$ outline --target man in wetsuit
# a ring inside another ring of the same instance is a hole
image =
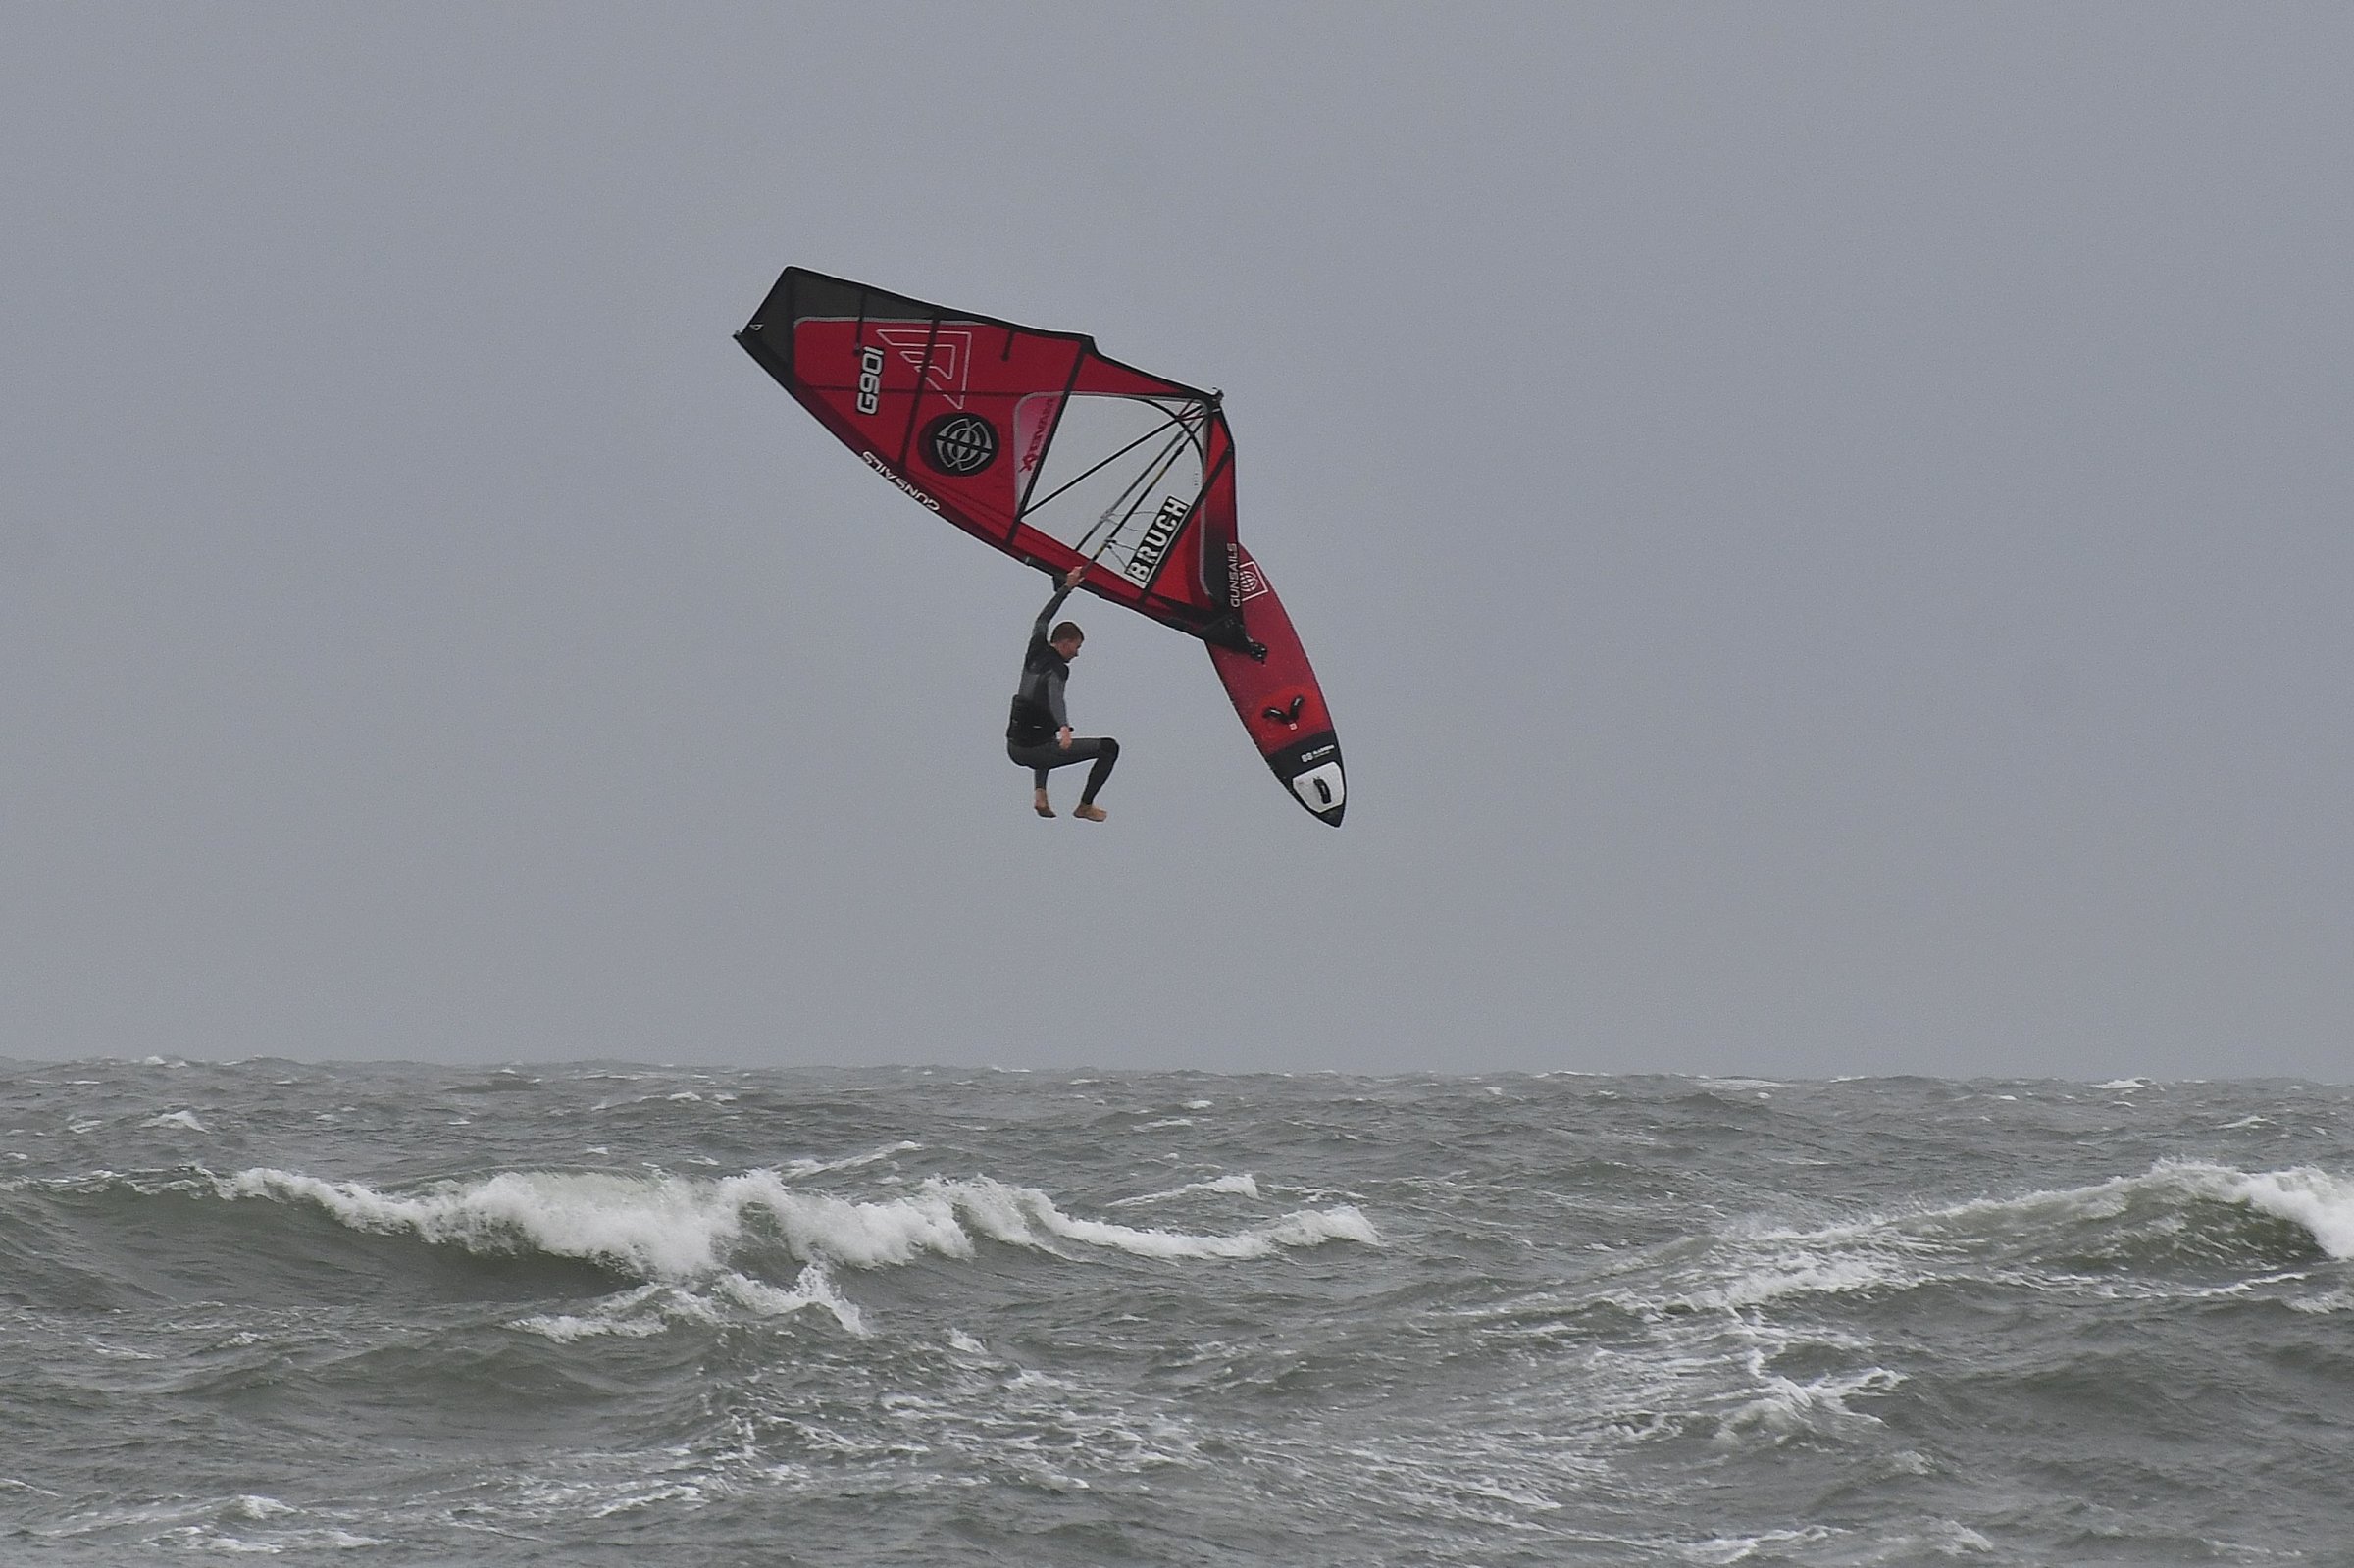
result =
[[[1036,619],[1025,655],[1021,683],[1012,701],[1006,748],[1012,762],[1034,770],[1034,808],[1041,817],[1054,817],[1048,793],[1048,775],[1052,769],[1092,759],[1092,767],[1073,814],[1088,821],[1103,822],[1108,814],[1093,802],[1116,764],[1119,743],[1108,737],[1074,737],[1065,710],[1064,691],[1070,662],[1085,640],[1076,624],[1065,621],[1049,632],[1051,617],[1080,582],[1085,566],[1073,570]]]

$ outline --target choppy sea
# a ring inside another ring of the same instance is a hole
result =
[[[336,1564],[927,1565],[2099,1564],[2354,1562],[2354,1089],[2280,1082],[1780,1082],[1570,1076],[1360,1078],[921,1070],[727,1071],[625,1065],[479,1068],[154,1060],[0,1065],[0,1560],[141,1564],[224,1551]]]

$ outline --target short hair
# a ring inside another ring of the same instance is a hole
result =
[[[1049,637],[1049,642],[1058,642],[1068,639],[1084,641],[1084,632],[1078,625],[1072,622],[1065,621],[1055,626]]]

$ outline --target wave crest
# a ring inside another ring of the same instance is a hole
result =
[[[595,1262],[646,1279],[680,1282],[730,1273],[745,1253],[779,1245],[798,1261],[867,1269],[908,1264],[923,1256],[969,1258],[979,1239],[1054,1253],[1063,1242],[1165,1260],[1250,1259],[1333,1241],[1382,1245],[1378,1231],[1355,1205],[1297,1211],[1237,1233],[1214,1235],[1126,1226],[1070,1214],[1041,1189],[987,1178],[929,1179],[911,1194],[871,1201],[801,1189],[776,1171],[759,1170],[720,1179],[537,1171],[505,1172],[473,1181],[442,1181],[398,1193],[266,1167],[214,1180],[225,1199],[309,1203],[348,1228],[492,1254],[534,1251]]]
[[[2210,1204],[2240,1210],[2301,1230],[2314,1245],[2332,1259],[2354,1258],[2354,1184],[2310,1166],[2253,1174],[2206,1161],[2166,1159],[2140,1175],[2117,1178],[2087,1187],[1967,1203],[1926,1217],[1964,1231],[1998,1237],[2015,1225],[2074,1227],[2118,1224],[2175,1235]]]

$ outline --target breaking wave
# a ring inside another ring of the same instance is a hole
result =
[[[715,1179],[524,1170],[396,1191],[260,1167],[212,1181],[222,1198],[310,1204],[352,1230],[403,1236],[485,1254],[532,1250],[598,1263],[653,1281],[684,1281],[727,1273],[743,1254],[781,1245],[795,1261],[868,1269],[907,1264],[923,1256],[970,1258],[981,1239],[1054,1253],[1061,1242],[1163,1260],[1252,1259],[1338,1240],[1378,1247],[1382,1238],[1355,1205],[1294,1211],[1264,1224],[1223,1235],[1126,1226],[1067,1213],[1044,1190],[984,1178],[927,1180],[908,1195],[870,1201],[800,1189],[772,1170]]]
[[[1108,1207],[1125,1207],[1171,1200],[1199,1193],[1208,1193],[1240,1195],[1255,1200],[1261,1196],[1255,1179],[1247,1172],[1183,1185],[1178,1188],[1112,1200]]]
[[[824,1309],[848,1334],[864,1337],[868,1332],[858,1307],[840,1294],[821,1264],[809,1264],[792,1289],[781,1289],[731,1271],[716,1276],[706,1293],[666,1284],[648,1284],[604,1299],[588,1314],[537,1314],[517,1320],[509,1326],[562,1343],[601,1337],[636,1339],[653,1337],[680,1323],[712,1325],[724,1321],[724,1306],[733,1306],[762,1317],[786,1317],[811,1307]]]
[[[2180,1236],[2188,1225],[2259,1216],[2302,1232],[2312,1245],[2332,1259],[2354,1258],[2354,1184],[2310,1167],[2251,1174],[2207,1161],[2170,1159],[2157,1162],[2149,1171],[2085,1187],[1970,1202],[1927,1213],[1915,1222],[1928,1234],[1977,1235],[1998,1239],[2022,1227],[2033,1234],[2127,1222],[2149,1237]],[[2243,1234],[2237,1239],[2249,1246],[2262,1245],[2265,1238]]]
[[[1741,1310],[1786,1297],[1908,1290],[1963,1276],[2056,1284],[2052,1271],[2140,1274],[2147,1289],[2164,1290],[2167,1272],[2175,1265],[2276,1265],[2316,1250],[2333,1261],[2354,1257],[2354,1183],[2310,1167],[2251,1173],[2204,1161],[2162,1160],[2143,1173],[2081,1187],[1980,1199],[1819,1227],[1737,1227],[1706,1267],[1708,1278],[1674,1298],[1680,1308]]]

